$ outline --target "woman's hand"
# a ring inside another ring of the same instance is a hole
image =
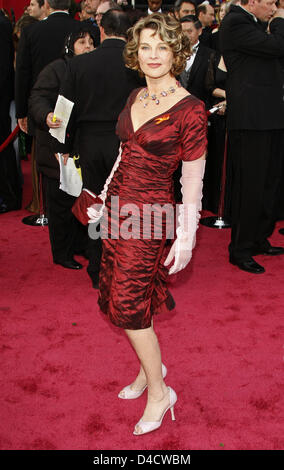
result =
[[[63,156],[63,161],[64,165],[67,165],[67,162],[70,155],[69,153],[61,155]]]
[[[218,106],[221,106],[219,110],[218,109],[217,114],[222,115],[224,115],[226,111],[226,100],[223,101],[219,103],[218,102]]]
[[[173,244],[164,263],[165,266],[168,266],[174,259],[174,263],[169,270],[169,275],[174,274],[185,268],[190,261],[192,256],[192,251],[187,243],[183,243],[179,241],[181,240],[176,239]]]
[[[67,165],[67,163],[68,159],[70,155],[69,153],[67,154],[62,154],[63,160],[63,164],[66,165]],[[55,153],[55,155],[54,153],[55,157],[59,163],[59,153]]]
[[[46,123],[49,128],[57,128],[61,127],[62,121],[63,120],[61,120],[55,116],[53,112],[51,112],[47,115],[46,119]]]

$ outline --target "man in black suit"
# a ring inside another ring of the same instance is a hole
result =
[[[179,19],[184,33],[189,39],[191,46],[192,55],[187,60],[185,70],[180,75],[179,80],[183,87],[196,97],[204,102],[207,110],[210,106],[210,94],[205,85],[205,81],[209,66],[215,59],[215,51],[208,48],[199,42],[199,38],[202,32],[202,25],[195,15],[187,15]],[[181,163],[175,172],[173,177],[174,181],[175,202],[181,202],[182,198],[180,181],[181,173]]]
[[[158,13],[156,12],[162,13],[162,0],[147,0],[148,6],[148,14],[149,14]]]
[[[135,2],[136,8],[142,11],[146,11],[148,15],[150,14],[157,13],[161,13],[169,11],[169,10],[172,6],[172,0],[139,0]]]
[[[86,0],[84,6],[86,14],[89,16],[88,18],[83,20],[84,23],[89,26],[95,38],[95,41],[94,46],[97,47],[100,43],[100,33],[96,20],[96,12],[98,7],[100,3],[100,0]]]
[[[16,62],[15,89],[16,115],[21,130],[33,136],[35,135],[35,127],[30,119],[28,119],[28,101],[31,90],[41,70],[48,64],[62,55],[65,40],[68,35],[78,27],[79,22],[71,18],[68,12],[70,5],[70,0],[45,0],[46,7],[50,13],[47,19],[32,24],[23,29],[18,47]],[[36,166],[35,141],[33,138],[31,162],[32,166],[33,184],[33,196],[32,201],[27,208],[32,212],[38,213],[40,210],[39,186]]]
[[[97,9],[95,17],[96,19],[97,25],[100,26],[101,21],[103,14],[107,12],[108,10],[112,9],[112,10],[116,9],[117,10],[122,11],[122,9],[115,1],[111,0],[101,0],[101,1]]]
[[[207,0],[202,3],[198,5],[196,11],[196,15],[201,23],[202,27],[202,33],[200,36],[200,42],[206,46],[209,47],[213,46],[212,45],[212,30],[211,28],[215,19],[215,13],[214,8]]]
[[[267,238],[273,233],[275,222],[275,205],[277,201],[283,156],[284,142],[284,82],[280,59],[284,57],[284,10],[276,10],[275,4],[268,0],[242,0],[240,7],[233,5],[223,20],[220,29],[220,37],[221,49],[228,73],[226,85],[227,107],[227,125],[229,132],[229,144],[233,166],[233,187],[231,243],[229,247],[230,262],[243,270],[254,273],[261,273],[266,270],[251,257],[259,254],[276,255],[284,253],[284,249],[280,247],[272,247]],[[268,21],[275,15],[270,24],[270,35],[264,31],[263,23]]]
[[[16,114],[20,126],[23,131],[27,133],[27,123],[28,101],[31,89],[34,84],[39,73],[47,64],[60,57],[63,51],[64,43],[67,36],[78,27],[78,22],[69,16],[68,11],[70,4],[70,0],[45,0],[50,13],[47,19],[30,25],[23,29],[18,47],[16,63],[15,91],[16,107]]]
[[[75,150],[79,153],[84,187],[99,195],[109,175],[118,154],[119,142],[115,130],[118,117],[124,106],[131,91],[140,85],[138,75],[125,67],[122,55],[127,35],[127,30],[130,26],[128,17],[124,12],[111,9],[103,15],[100,26],[102,44],[95,51],[73,58],[69,64],[60,94],[75,103],[71,116],[69,134],[74,137],[76,130],[76,139]],[[101,255],[101,240],[94,240],[90,237],[87,252],[89,263],[87,270],[93,282],[93,286],[97,289]],[[72,150],[69,145],[61,150],[66,153]]]
[[[179,20],[185,16],[192,15],[196,15],[196,8],[195,1],[193,0],[177,0],[174,5],[174,7],[175,17]]]
[[[199,38],[202,32],[202,26],[199,20],[194,15],[187,15],[180,19],[183,31],[188,37],[190,41],[192,49],[192,55],[188,58],[185,70],[180,74],[180,80],[183,87],[187,89],[190,93],[194,95],[205,103],[207,110],[210,106],[210,94],[206,87],[206,77],[209,67],[215,60],[216,52],[200,43]]]
[[[30,0],[30,4],[27,10],[29,15],[34,18],[40,21],[44,19],[48,16],[47,8],[46,7],[45,0]]]
[[[0,100],[0,146],[7,138],[11,132],[10,105],[14,95],[14,70],[13,65],[14,55],[14,51],[12,39],[12,27],[11,23],[0,10]],[[17,164],[15,151],[12,143],[0,153],[0,213],[21,208],[21,184]]]
[[[88,15],[90,15],[90,17],[95,18],[96,11],[98,7],[99,3],[100,5],[100,0],[85,0],[85,10]]]

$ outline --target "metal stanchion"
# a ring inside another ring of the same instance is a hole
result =
[[[230,224],[224,217],[224,202],[225,194],[226,178],[227,156],[227,131],[225,137],[225,141],[224,154],[222,172],[220,187],[220,195],[219,199],[218,212],[216,216],[207,217],[200,219],[200,224],[208,227],[221,229],[230,228]]]
[[[48,221],[47,216],[46,218],[44,214],[39,214],[41,215],[31,215],[23,218],[22,221],[24,224],[34,226],[43,226],[48,225]]]

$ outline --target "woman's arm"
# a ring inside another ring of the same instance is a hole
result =
[[[182,187],[182,204],[178,206],[178,221],[176,233],[177,237],[172,247],[164,264],[168,266],[174,258],[174,263],[169,270],[169,274],[172,274],[184,269],[189,262],[192,256],[192,251],[195,246],[196,240],[196,233],[200,216],[202,195],[203,181],[205,166],[205,153],[201,158],[192,161],[182,162],[182,175],[180,180]]]
[[[222,98],[226,99],[226,94],[225,90],[219,88],[215,88],[212,92],[212,95],[215,97]]]
[[[225,90],[217,87],[213,89],[212,94],[215,97],[219,97],[225,99],[226,99],[226,94]],[[217,69],[221,70],[223,72],[227,72],[227,71],[222,55],[217,66]]]

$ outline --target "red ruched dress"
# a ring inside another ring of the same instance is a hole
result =
[[[153,217],[147,235],[142,229],[147,205],[157,204],[161,206],[168,203],[174,206],[173,185],[173,174],[181,160],[190,161],[200,158],[206,150],[207,119],[203,103],[192,95],[186,96],[165,112],[148,120],[134,133],[131,117],[131,106],[140,90],[135,89],[130,95],[124,109],[119,116],[117,127],[117,133],[121,141],[122,151],[120,163],[109,186],[106,201],[109,217],[113,220],[108,224],[109,236],[103,238],[103,248],[100,271],[98,303],[102,312],[108,315],[111,322],[121,328],[135,330],[150,327],[152,315],[173,308],[175,304],[166,284],[168,268],[163,265],[167,254],[166,243],[165,216],[162,220],[161,227],[162,236],[155,240]],[[135,214],[130,232],[132,236],[126,240],[124,225],[132,214]],[[119,196],[119,202],[111,206],[112,196]]]

